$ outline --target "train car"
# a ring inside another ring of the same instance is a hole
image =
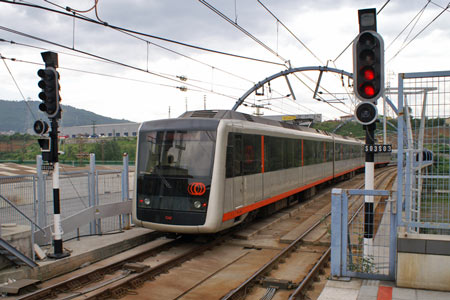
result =
[[[355,171],[364,167],[363,143],[355,139],[331,134],[309,128],[226,110],[187,112],[177,119],[157,120],[142,123],[139,129],[135,178],[135,195],[132,209],[133,221],[136,225],[160,231],[187,234],[215,233],[236,225],[262,211],[272,211],[280,208],[299,198],[300,193],[328,181],[347,175],[353,175]],[[389,156],[377,155],[377,164],[387,164]]]

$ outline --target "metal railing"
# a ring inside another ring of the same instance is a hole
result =
[[[404,213],[398,215],[399,224],[404,225],[409,232],[450,235],[450,93],[450,71],[437,72],[399,74],[399,84],[398,107],[399,112],[398,125],[398,174],[402,174],[398,180],[398,196],[399,206],[404,208]],[[432,155],[431,160],[423,151],[430,151]],[[404,203],[399,202],[404,198]]]
[[[396,223],[394,202],[390,198],[390,192],[382,190],[355,190],[333,189],[332,194],[332,221],[331,260],[331,275],[340,277],[345,276],[381,280],[393,280],[395,276],[396,238]],[[374,206],[371,218],[367,218],[368,212],[364,212],[364,199],[365,195],[374,197]],[[372,227],[370,236],[367,235],[367,226]],[[370,224],[366,222],[366,219],[373,220]]]
[[[112,170],[96,170],[95,155],[90,156],[90,170],[76,171],[65,171],[63,166],[60,175],[60,195],[62,226],[64,231],[63,240],[67,240],[85,235],[100,234],[120,230],[125,226],[129,226],[131,209],[129,177],[134,175],[128,170],[128,156],[124,155],[122,169]],[[51,176],[41,170],[42,160],[38,155],[36,170],[37,174],[32,175],[0,177],[0,195],[9,201],[0,201],[0,224],[13,223],[21,225],[29,225],[32,232],[32,242],[41,245],[50,244],[52,240],[53,204],[52,181]],[[37,232],[36,228],[42,229]]]

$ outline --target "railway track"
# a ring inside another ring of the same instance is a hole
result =
[[[236,299],[244,299],[248,296],[251,289],[258,284],[266,289],[265,294],[259,298],[258,292],[254,293],[258,297],[248,297],[254,299],[273,299],[275,292],[279,289],[289,290],[296,286],[296,289],[290,294],[288,299],[303,299],[308,289],[317,278],[319,274],[323,273],[323,269],[326,267],[330,257],[331,251],[330,247],[326,248],[318,258],[304,278],[297,284],[291,280],[285,278],[278,278],[269,277],[270,272],[281,263],[287,264],[292,253],[298,249],[308,235],[325,221],[326,221],[331,214],[330,210],[325,216],[310,227],[307,230],[261,268],[257,270],[254,274],[238,287],[227,294],[221,300]],[[390,174],[388,169],[376,175],[376,187],[380,188],[385,181],[386,177],[394,178],[395,175]],[[351,222],[364,205],[361,206],[348,222]],[[279,299],[287,299],[287,292]],[[357,201],[355,200],[349,205],[354,205]],[[357,188],[361,188],[365,185],[361,184]]]
[[[142,299],[144,294],[146,299],[242,299],[277,299],[287,299],[287,293],[292,294],[290,299],[296,299],[305,294],[305,289],[309,287],[327,263],[329,258],[329,241],[309,244],[304,241],[316,231],[324,230],[329,223],[328,218],[331,213],[330,197],[327,192],[322,192],[317,198],[297,207],[251,225],[247,228],[225,234],[205,243],[181,239],[160,241],[160,245],[143,252],[63,281],[19,298],[21,300],[54,299]],[[299,256],[306,257],[307,262],[300,260],[307,275],[287,280],[288,276],[278,274],[289,261]],[[339,188],[359,188],[349,182],[341,182]],[[376,181],[380,184],[384,175],[378,173]],[[298,235],[294,240],[289,233]],[[383,174],[390,172],[387,168]],[[284,228],[290,224],[292,228]]]

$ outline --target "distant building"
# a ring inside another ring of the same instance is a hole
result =
[[[141,123],[120,123],[116,124],[109,124],[89,125],[66,127],[60,127],[60,136],[67,136],[70,138],[74,138],[78,136],[82,136],[111,137],[133,137],[137,136],[138,129]]]

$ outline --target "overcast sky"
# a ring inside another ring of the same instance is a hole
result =
[[[206,0],[209,4],[250,33],[273,51],[267,50],[197,0],[98,0],[97,17],[108,24],[201,47],[267,61],[271,63],[260,62],[202,51],[143,36],[138,39],[111,28],[40,9],[0,2],[0,38],[8,42],[0,42],[0,54],[6,58],[0,64],[0,100],[23,100],[5,64],[7,64],[25,98],[36,100],[39,92],[37,70],[42,67],[41,49],[29,47],[34,46],[58,52],[62,103],[110,117],[140,122],[169,117],[177,117],[186,110],[203,109],[206,100],[206,109],[230,109],[239,97],[257,82],[286,68],[283,59],[288,60],[292,67],[319,66],[327,63],[331,67],[352,72],[352,52],[350,47],[340,55],[358,33],[358,9],[373,8],[380,10],[387,1],[315,0],[260,0],[276,17],[294,33],[301,43],[270,15],[257,0]],[[397,86],[397,73],[450,70],[449,52],[450,46],[450,11],[445,11],[433,22],[448,4],[446,0],[390,0],[377,17],[378,31],[385,39],[386,81],[393,87]],[[264,96],[250,96],[247,100],[248,107],[241,107],[238,111],[253,113],[252,104],[269,104],[263,114],[298,114],[321,113],[326,120],[353,113],[354,103],[348,81],[330,73],[324,75],[321,96],[330,104],[312,99],[319,72],[303,72],[297,77],[289,76],[297,101],[285,96],[290,93],[284,77],[273,81],[270,88],[266,86]],[[65,1],[61,0],[47,1],[30,0],[26,2],[66,12],[54,4],[78,10],[86,10],[94,6],[95,0]],[[127,65],[123,66],[5,30],[10,29],[116,62]],[[98,20],[94,10],[79,14]],[[181,81],[175,76],[185,76],[188,81]],[[187,91],[181,91],[178,87],[187,87]],[[12,44],[8,41],[25,44]],[[429,23],[427,28],[416,37]]]

